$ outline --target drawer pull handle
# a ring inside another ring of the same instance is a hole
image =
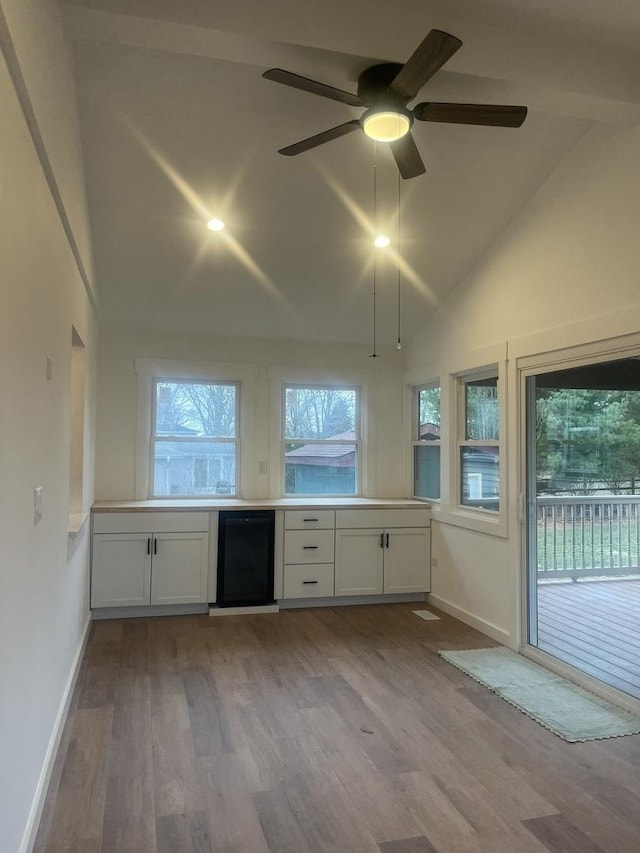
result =
[[[316,550],[320,547],[316,545],[306,545],[308,546],[303,546],[303,550]]]
[[[319,518],[305,518],[304,517],[303,522],[307,523],[308,522],[318,522],[319,520]]]
[[[305,580],[304,582],[303,580],[303,585],[318,584],[318,580]]]

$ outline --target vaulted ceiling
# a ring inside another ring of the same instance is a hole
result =
[[[428,169],[425,175],[401,183],[400,256],[403,336],[415,335],[430,313],[469,272],[558,163],[594,123],[631,124],[640,120],[639,68],[640,8],[635,0],[604,4],[595,0],[338,0],[179,0],[72,0],[62,5],[74,56],[93,240],[104,324],[213,334],[361,343],[370,340],[373,257],[377,251],[378,341],[395,342],[399,255],[372,247],[373,163],[378,163],[378,224],[395,239],[398,181],[390,151],[358,132],[296,157],[281,157],[277,149],[355,117],[362,111],[261,79],[262,71],[277,66],[354,92],[359,72],[376,61],[405,61],[430,28],[442,29],[462,38],[464,45],[423,89],[418,100],[525,104],[530,115],[519,130],[416,122],[413,133]],[[206,220],[216,215],[228,225],[220,235],[206,230]]]

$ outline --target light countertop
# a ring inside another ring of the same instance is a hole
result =
[[[412,499],[388,498],[331,497],[315,498],[311,497],[297,498],[262,499],[247,500],[236,498],[226,498],[222,496],[216,499],[162,499],[138,501],[129,500],[115,501],[98,501],[93,504],[92,512],[123,512],[168,511],[210,511],[236,509],[296,509],[305,510],[325,508],[330,509],[378,508],[382,509],[429,508],[429,503]]]

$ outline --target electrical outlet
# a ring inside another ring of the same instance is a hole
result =
[[[259,460],[258,465],[258,474],[261,475],[267,475],[268,473],[268,462],[265,460]]]
[[[43,513],[42,503],[43,495],[43,487],[39,486],[34,489],[34,525],[37,525],[40,521],[42,517]]]
[[[53,377],[53,362],[51,358],[47,357],[46,362],[46,379],[51,381]]]
[[[432,557],[431,560],[431,565],[433,568],[437,568],[439,564],[438,558],[436,557]]]

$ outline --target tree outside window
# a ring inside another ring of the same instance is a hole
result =
[[[151,449],[152,455],[152,474],[151,493],[153,497],[182,496],[201,496],[236,493],[237,471],[237,416],[238,384],[233,382],[219,383],[156,379],[154,383],[154,399]]]
[[[500,479],[499,475],[500,443],[499,425],[500,417],[498,386],[498,378],[495,374],[474,378],[461,378],[461,417],[459,446],[460,504],[467,507],[494,512],[499,512]]]
[[[414,487],[413,492],[415,497],[440,500],[440,454],[441,435],[440,424],[440,384],[434,384],[414,389],[414,396],[413,478]]]
[[[283,437],[284,470],[285,474],[284,491],[285,495],[354,495],[359,493],[360,421],[360,392],[358,388],[339,386],[305,386],[289,385],[284,388]]]

